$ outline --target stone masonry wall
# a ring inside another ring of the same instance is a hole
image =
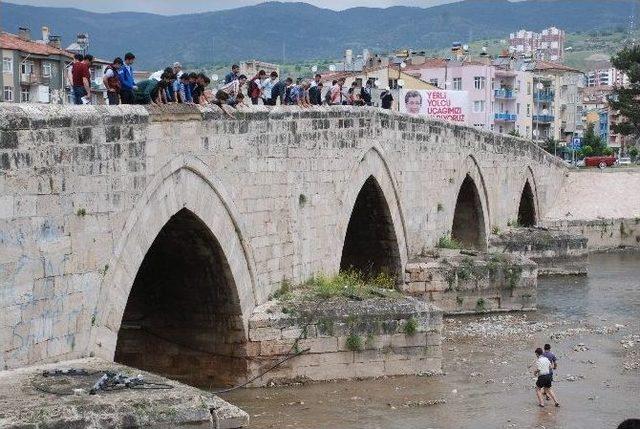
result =
[[[306,311],[282,313],[283,305],[276,302],[270,302],[257,308],[250,320],[248,349],[253,352],[249,358],[249,377],[257,376],[291,354],[301,353],[256,380],[253,385],[259,386],[271,383],[298,381],[361,378],[426,373],[436,374],[441,372],[442,312],[434,307],[411,298],[391,300],[369,300],[361,302],[327,302],[316,308],[312,303]]]
[[[233,112],[233,120],[211,107],[72,106],[0,104],[0,368],[12,368],[34,363],[87,356],[91,353],[110,359],[114,356],[119,327],[133,281],[150,245],[171,216],[185,207],[199,217],[218,240],[228,262],[242,315],[241,326],[236,327],[247,338],[252,310],[263,302],[284,278],[300,283],[316,272],[336,273],[350,215],[361,186],[374,175],[389,206],[402,266],[408,259],[435,245],[439,238],[450,233],[458,190],[467,173],[477,183],[487,231],[516,217],[522,189],[527,179],[532,183],[539,218],[549,209],[554,191],[564,177],[564,167],[533,144],[523,140],[374,109],[339,107],[301,110],[284,107]]]
[[[405,270],[405,283],[402,290],[405,294],[416,297],[441,309],[447,314],[460,314],[490,311],[524,311],[536,309],[537,287],[537,268],[535,263],[523,257],[506,254],[484,254],[473,257],[460,254],[456,251],[448,251],[440,250],[439,258],[426,258],[408,263]]]
[[[583,235],[587,240],[587,249],[590,251],[603,251],[626,247],[635,248],[640,247],[640,218],[636,217],[634,218],[604,219],[594,220],[577,220],[567,221],[563,220],[549,221],[545,221],[544,225],[550,228],[560,229],[569,233]]]

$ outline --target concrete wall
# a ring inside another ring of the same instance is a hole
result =
[[[564,167],[530,142],[443,123],[372,109],[342,107],[301,110],[283,107],[233,113],[233,119],[212,108],[169,106],[154,109],[137,106],[49,106],[1,104],[0,115],[0,368],[11,368],[33,363],[85,356],[91,352],[110,359],[114,356],[118,332],[131,288],[144,257],[164,225],[184,207],[201,220],[221,245],[242,321],[236,328],[246,339],[249,319],[255,306],[262,303],[284,278],[300,283],[317,272],[337,272],[350,215],[360,189],[370,176],[374,176],[388,204],[402,264],[451,232],[458,189],[467,175],[478,185],[486,231],[516,218],[522,189],[527,178],[532,185],[539,219],[545,215],[564,176]]]

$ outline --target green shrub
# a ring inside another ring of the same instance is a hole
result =
[[[410,336],[414,336],[417,332],[418,327],[418,323],[416,319],[414,317],[410,317],[405,323],[403,329],[405,335]]]
[[[286,278],[282,280],[279,288],[271,295],[271,299],[278,299],[282,301],[286,301],[292,297],[293,288],[293,284]]]
[[[444,249],[459,249],[462,247],[460,243],[449,235],[445,235],[445,236],[440,237],[436,246],[439,248]]]
[[[359,351],[363,350],[364,346],[363,340],[362,337],[356,334],[352,333],[350,333],[346,340],[346,345],[349,350],[354,351]]]

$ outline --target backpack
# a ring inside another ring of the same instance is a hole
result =
[[[331,103],[332,96],[331,93],[331,88],[329,88],[325,95],[324,100],[325,103],[330,105]]]
[[[248,96],[251,98],[255,98],[259,96],[260,90],[258,86],[255,81],[256,80],[252,80],[249,82],[248,91]]]

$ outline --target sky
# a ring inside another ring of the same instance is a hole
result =
[[[261,3],[266,0],[134,0],[34,0],[8,0],[9,3],[23,4],[37,6],[71,7],[97,12],[131,11],[146,12],[169,15],[183,13],[190,13],[235,8],[242,6]],[[303,1],[317,6],[339,10],[360,6],[375,7],[387,7],[399,5],[425,7],[454,2],[460,0],[280,0],[284,1]]]

